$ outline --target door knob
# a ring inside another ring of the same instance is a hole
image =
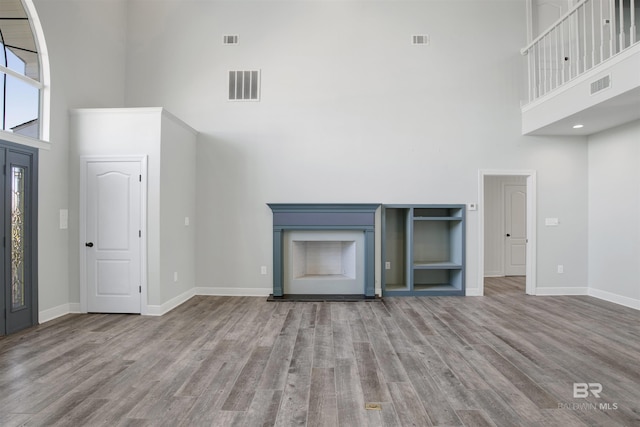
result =
[[[508,237],[512,236],[508,233],[505,235]]]
[[[92,247],[94,246],[93,242],[89,242],[84,244],[86,245],[84,246],[88,247]]]

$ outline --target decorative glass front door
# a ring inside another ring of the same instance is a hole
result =
[[[0,178],[1,182],[0,216],[3,220],[2,246],[0,250],[2,261],[0,270],[3,281],[3,292],[0,298],[3,308],[0,323],[0,335],[12,333],[33,325],[37,324],[36,252],[37,248],[36,223],[36,180],[34,174],[37,162],[37,151],[0,144],[0,161],[3,173]]]

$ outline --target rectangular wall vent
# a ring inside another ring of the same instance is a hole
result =
[[[423,35],[425,34],[421,35],[413,35],[412,38],[412,44],[415,45],[428,45],[429,43],[429,35]]]
[[[260,70],[250,70],[248,71],[229,71],[229,100],[238,101],[259,101],[260,95]]]
[[[590,93],[592,95],[600,91],[610,87],[611,83],[611,76],[607,75],[593,82],[592,82],[590,87],[591,89]]]
[[[226,45],[233,44],[238,44],[238,35],[224,35],[223,38],[223,44],[228,44]]]

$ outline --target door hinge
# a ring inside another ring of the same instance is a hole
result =
[[[142,182],[142,175],[139,175],[139,182]]]
[[[139,293],[141,293],[141,286],[139,286]]]
[[[6,164],[4,164],[3,167],[3,175],[6,175]]]
[[[139,237],[141,237],[141,230],[139,230]]]

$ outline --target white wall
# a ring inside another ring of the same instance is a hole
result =
[[[163,304],[186,293],[195,287],[195,241],[198,224],[196,217],[196,173],[195,169],[196,159],[196,132],[165,111],[162,122],[160,195],[160,274],[161,300]],[[189,225],[185,225],[185,218],[188,218]],[[174,273],[177,273],[178,280],[174,280]]]
[[[640,274],[640,120],[629,124],[591,136],[589,142],[589,278],[590,294],[640,309],[640,286],[638,280]]]
[[[561,217],[562,226],[551,230],[538,225],[538,284],[545,287],[585,287],[587,282],[587,149],[584,138],[538,138],[520,136],[520,100],[524,98],[524,61],[518,50],[525,45],[525,1],[311,1],[305,2],[283,1],[129,1],[128,34],[126,97],[127,106],[163,105],[198,130],[196,286],[271,289],[272,227],[268,202],[466,203],[478,201],[478,169],[535,169],[538,177],[538,218]],[[228,69],[262,69],[262,101],[245,103],[226,101]],[[477,287],[478,219],[476,213],[468,213],[467,287]],[[411,34],[430,34],[430,46],[411,46]],[[223,46],[222,34],[239,34],[239,46]],[[260,275],[260,265],[269,265],[269,275]],[[565,265],[565,275],[555,273],[559,262]]]
[[[68,310],[70,305],[79,303],[77,248],[77,235],[73,236],[71,230],[59,230],[59,210],[71,208],[69,195],[70,171],[68,123],[68,111],[69,107],[110,106],[122,106],[124,99],[125,15],[125,1],[114,0],[85,2],[56,0],[33,0],[41,22],[49,53],[51,77],[51,109],[50,150],[40,150],[39,191],[39,307],[45,318],[53,317]],[[70,225],[79,220],[73,211],[69,218]]]

